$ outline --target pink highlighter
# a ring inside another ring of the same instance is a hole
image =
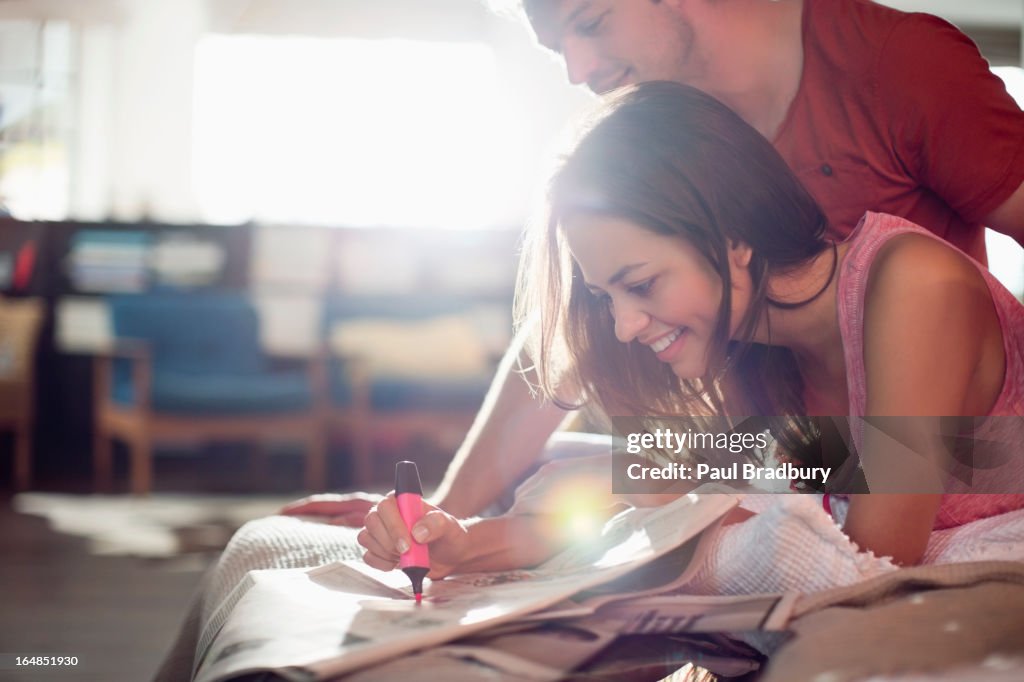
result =
[[[395,493],[400,515],[407,529],[411,530],[424,514],[421,484],[416,463],[409,461],[401,461],[396,464],[395,485]],[[400,555],[399,567],[410,578],[417,604],[422,601],[422,583],[429,570],[429,553],[427,545],[419,543],[412,537],[410,549]]]

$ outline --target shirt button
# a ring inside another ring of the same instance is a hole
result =
[[[832,167],[828,164],[823,164],[820,170],[825,176],[830,177],[833,175],[833,171]]]

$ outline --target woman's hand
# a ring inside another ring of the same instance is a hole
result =
[[[380,495],[360,492],[345,494],[318,494],[299,499],[284,506],[279,513],[283,515],[320,517],[323,522],[334,525],[357,527],[364,525],[364,520],[375,504],[382,499]]]
[[[363,557],[368,565],[381,570],[390,570],[396,568],[401,554],[408,550],[413,540],[428,545],[430,554],[430,570],[428,577],[438,579],[453,573],[470,558],[470,543],[466,526],[456,518],[424,500],[424,515],[412,528],[411,535],[400,515],[393,491],[383,498],[365,517],[365,526],[356,539],[367,551]]]

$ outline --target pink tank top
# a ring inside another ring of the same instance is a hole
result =
[[[839,270],[838,283],[839,324],[844,346],[851,425],[865,414],[866,406],[866,374],[863,351],[864,302],[870,268],[880,248],[893,237],[908,233],[920,234],[945,244],[942,240],[924,229],[904,219],[890,215],[867,212],[847,241],[850,247]],[[1003,387],[989,415],[1024,417],[1024,306],[983,267],[972,260],[986,281],[996,309],[1002,331],[1006,365]],[[1024,494],[945,494],[934,527],[938,529],[961,525],[971,521],[1024,507]],[[1020,458],[1024,466],[1024,433],[1007,434],[1001,436],[1021,449]],[[1023,432],[1024,419],[1013,425]]]

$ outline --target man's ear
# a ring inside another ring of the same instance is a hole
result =
[[[752,257],[752,249],[747,243],[737,240],[730,240],[729,247],[729,258],[732,265],[740,268],[745,269],[749,267]]]

